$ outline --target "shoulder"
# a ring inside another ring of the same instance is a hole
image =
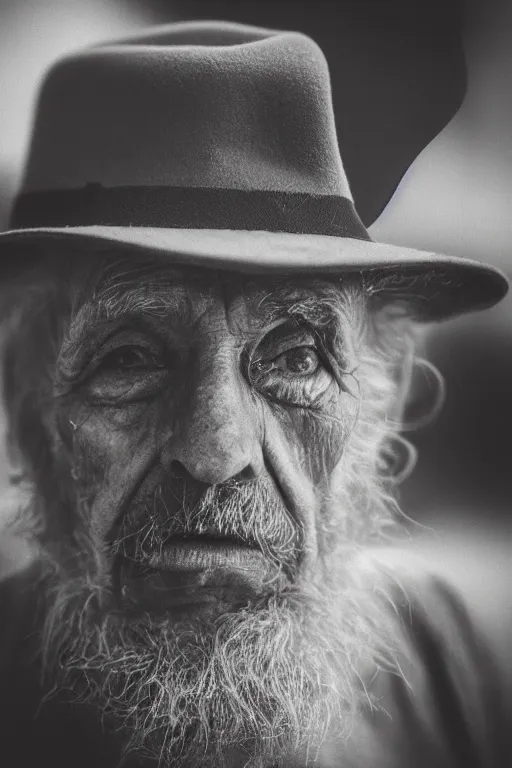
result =
[[[0,583],[0,755],[16,754],[16,766],[23,768],[36,765],[50,765],[54,768],[67,768],[72,765],[77,768],[110,766],[116,764],[103,741],[102,724],[84,708],[71,705],[68,699],[56,697],[46,699],[47,692],[42,685],[39,657],[40,639],[40,616],[44,607],[40,569],[35,563],[31,568],[18,572]]]
[[[10,575],[0,581],[0,706],[6,706],[5,692],[19,689],[22,683],[28,685],[29,678],[34,674],[33,670],[37,653],[37,638],[39,626],[39,617],[42,605],[40,581],[40,568],[36,562]],[[7,701],[14,700],[10,697]]]
[[[368,708],[359,737],[359,749],[379,749],[379,768],[387,766],[381,750],[389,757],[389,766],[432,766],[462,768],[485,768],[507,764],[512,755],[512,741],[509,734],[512,712],[506,669],[489,632],[488,624],[473,600],[473,589],[464,589],[459,579],[446,568],[437,567],[435,558],[422,556],[418,553],[397,550],[382,553],[381,563],[389,579],[389,594],[396,613],[400,650],[395,671],[379,669],[372,681],[372,701],[377,704]]]
[[[41,579],[41,567],[36,554],[25,538],[16,532],[16,526],[11,526],[25,498],[21,490],[16,489],[0,492],[0,677],[6,666],[12,666],[12,661],[16,654],[16,650],[25,635],[30,632],[37,615],[40,604],[42,591],[39,586]]]
[[[17,765],[33,765],[25,754],[31,750],[34,739],[34,720],[43,697],[39,659],[39,617],[43,602],[41,594],[39,566],[35,564],[15,572],[0,581],[0,739],[2,746],[2,754],[17,754]]]

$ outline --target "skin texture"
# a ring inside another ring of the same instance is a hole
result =
[[[41,661],[47,688],[60,695],[70,691],[106,719],[111,735],[121,727],[120,751],[166,764],[267,767],[298,755],[305,766],[327,736],[335,744],[349,732],[353,714],[367,695],[361,676],[380,659],[392,664],[394,650],[388,602],[380,600],[384,581],[356,565],[360,549],[392,524],[395,505],[390,493],[394,456],[392,449],[406,389],[400,375],[411,351],[412,325],[407,310],[383,301],[359,276],[337,282],[255,277],[168,267],[164,262],[88,255],[89,259],[45,271],[60,278],[45,281],[36,275],[29,286],[20,286],[24,309],[14,313],[6,352],[11,439],[33,492],[30,508],[45,569],[46,612],[41,637]],[[205,555],[205,541],[226,542]]]
[[[168,475],[179,474],[195,487],[204,488],[236,480],[240,482],[265,481],[282,500],[301,534],[300,577],[306,579],[317,566],[322,547],[317,530],[322,500],[329,492],[329,476],[338,461],[359,404],[343,378],[355,366],[354,353],[348,342],[333,366],[334,340],[293,315],[293,307],[315,296],[305,286],[291,292],[282,288],[270,293],[256,281],[245,288],[241,282],[215,277],[187,279],[164,269],[152,278],[152,301],[162,300],[162,307],[145,312],[143,306],[132,310],[136,279],[116,291],[116,303],[105,306],[101,295],[84,302],[72,323],[57,360],[55,383],[56,402],[55,423],[61,444],[67,448],[73,475],[82,483],[89,502],[91,532],[102,548],[126,510],[150,494]],[[91,477],[95,487],[86,487]]]

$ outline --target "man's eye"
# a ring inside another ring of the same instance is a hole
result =
[[[276,357],[272,359],[261,359],[254,361],[251,367],[251,371],[253,375],[260,376],[267,373],[273,372],[290,376],[301,377],[311,376],[317,372],[321,364],[318,354],[313,347],[301,346],[287,350]]]
[[[90,399],[99,405],[105,405],[110,407],[117,406],[121,407],[125,404],[149,398],[157,393],[162,387],[167,379],[168,369],[163,357],[148,347],[134,344],[121,345],[106,353],[97,364],[93,374],[85,381],[85,388]]]
[[[287,404],[305,407],[310,407],[325,391],[333,379],[331,375],[322,363],[320,356],[316,349],[311,346],[302,345],[287,350],[273,358],[260,358],[253,361],[250,367],[250,378],[254,387],[267,397]]]
[[[321,364],[318,355],[314,349],[310,347],[297,347],[283,353],[272,361],[274,367],[286,373],[298,376],[308,376],[316,373]]]
[[[104,370],[124,372],[135,372],[154,369],[163,367],[162,365],[150,351],[138,346],[123,346],[109,353],[103,360],[100,367]]]

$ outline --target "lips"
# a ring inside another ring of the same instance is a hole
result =
[[[190,537],[174,539],[167,543],[158,554],[154,554],[147,562],[147,566],[153,569],[188,572],[216,570],[220,568],[243,570],[256,566],[261,566],[262,554],[260,549],[231,538],[214,538],[207,536]]]
[[[120,556],[117,571],[118,592],[123,610],[131,612],[150,612],[154,614],[165,614],[197,611],[214,606],[224,609],[244,604],[268,591],[268,583],[275,566],[271,565],[258,547],[244,543],[236,539],[204,536],[173,538],[152,555],[142,560],[132,560]]]

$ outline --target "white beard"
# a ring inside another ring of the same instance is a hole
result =
[[[328,587],[324,580],[321,587],[290,588],[254,606],[223,615],[208,627],[196,620],[177,626],[163,620],[132,621],[110,614],[94,617],[95,593],[70,582],[58,586],[46,624],[46,672],[57,688],[72,690],[78,700],[97,706],[112,728],[121,728],[125,755],[158,760],[161,766],[249,766],[253,768],[312,764],[325,743],[342,745],[367,694],[361,679],[369,668],[375,669],[375,664],[393,665],[395,632],[382,574],[347,565],[347,554],[336,578],[331,574]]]

